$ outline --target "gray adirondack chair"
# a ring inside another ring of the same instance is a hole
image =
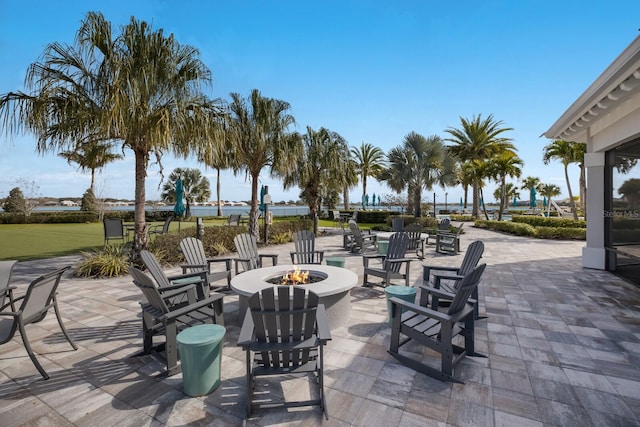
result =
[[[133,278],[133,282],[142,292],[146,300],[140,303],[142,309],[143,343],[143,354],[149,354],[153,352],[163,354],[166,361],[167,375],[170,376],[180,372],[179,358],[176,339],[178,333],[187,327],[199,324],[210,324],[214,323],[224,325],[223,310],[223,295],[218,293],[211,293],[207,298],[201,299],[196,298],[196,285],[191,284],[165,291],[158,288],[150,277],[134,267],[130,267],[130,272]],[[185,294],[185,302],[180,304],[168,305],[166,301],[177,297]],[[164,335],[165,339],[163,343],[154,347],[153,338],[157,335]]]
[[[404,285],[409,286],[410,274],[410,267],[411,259],[405,257],[406,252],[409,244],[409,236],[404,232],[399,232],[391,235],[389,239],[389,243],[386,254],[367,254],[363,255],[364,272],[363,277],[363,287],[376,285],[385,287],[391,285],[393,280],[401,279],[405,281]],[[370,266],[369,262],[374,259],[381,260],[381,267],[376,267]],[[373,276],[382,278],[382,282],[368,282],[368,276]]]
[[[0,345],[10,342],[13,338],[16,331],[19,331],[26,350],[32,362],[43,378],[47,380],[49,376],[37,359],[32,349],[24,326],[42,321],[46,316],[49,309],[53,308],[59,325],[65,337],[75,351],[77,347],[69,335],[62,321],[57,303],[56,294],[62,275],[71,267],[68,266],[41,276],[30,283],[24,296],[14,298],[0,306]],[[9,312],[8,307],[15,307],[21,301],[19,309],[12,308]]]
[[[324,250],[316,250],[315,245],[315,235],[312,231],[306,230],[300,230],[295,232],[293,237],[294,241],[295,251],[290,252],[291,260],[293,264],[321,264],[323,260],[324,254]]]
[[[160,264],[152,253],[146,250],[140,250],[140,257],[144,265],[155,281],[158,288],[165,289],[173,289],[177,287],[188,285],[196,285],[198,298],[200,299],[208,297],[210,292],[210,288],[208,284],[206,272],[204,270],[178,275],[167,276],[162,268]]]
[[[248,306],[237,343],[246,351],[247,416],[251,417],[252,408],[295,407],[319,404],[328,420],[328,413],[325,398],[323,368],[324,346],[331,338],[327,315],[323,304],[318,304],[318,296],[313,292],[300,287],[278,286],[264,289],[249,297]],[[272,402],[268,400],[270,396],[260,395],[261,404],[253,404],[254,383],[257,376],[295,374],[310,373],[315,377],[313,383],[318,389],[318,398],[301,401]]]
[[[460,250],[460,237],[464,223],[461,223],[456,233],[446,232],[442,231],[438,231],[436,238],[436,252],[441,253],[457,254]]]
[[[396,217],[392,218],[392,230],[393,232],[397,232],[404,231],[404,219],[400,217]]]
[[[234,239],[234,243],[239,257],[234,259],[235,267],[235,273],[240,274],[239,267],[242,266],[242,271],[246,271],[261,267],[263,266],[263,258],[271,258],[272,265],[277,265],[278,254],[259,254],[258,251],[257,240],[253,235],[246,233],[240,233]]]
[[[376,245],[376,235],[371,233],[365,234],[354,220],[349,220],[349,228],[351,232],[352,239],[351,246],[351,251],[356,253],[356,251],[361,253],[368,249],[375,249]]]
[[[423,285],[433,287],[454,294],[456,293],[464,276],[473,270],[478,264],[484,252],[484,243],[478,240],[471,243],[467,248],[463,259],[459,267],[430,265],[423,265]],[[478,295],[478,287],[476,287],[470,297],[476,301],[474,305],[474,317],[477,319],[482,318],[479,316]],[[428,303],[424,299],[428,297],[426,292],[421,297],[421,305]]]
[[[418,223],[413,223],[404,228],[404,232],[408,235],[409,239],[408,250],[415,251],[417,256],[420,258],[424,258],[424,247],[425,243],[422,238],[422,226]]]
[[[219,291],[224,289],[229,291],[231,278],[231,258],[227,257],[217,258],[207,258],[202,241],[193,237],[187,237],[182,239],[179,245],[187,263],[181,265],[183,274],[201,271],[205,271],[207,275],[207,282],[211,290]],[[212,270],[213,264],[224,263],[224,270],[220,271]],[[214,285],[214,281],[226,280],[226,285]]]
[[[417,371],[440,380],[464,383],[454,376],[454,369],[465,356],[484,356],[475,352],[474,343],[475,336],[474,325],[473,306],[467,302],[474,289],[478,284],[487,264],[481,264],[474,269],[463,278],[458,291],[455,295],[433,288],[427,290],[433,294],[451,299],[451,304],[446,312],[412,303],[394,297],[390,299],[392,321],[389,354],[404,364]],[[421,344],[440,354],[440,367],[438,368],[423,363],[422,358],[416,359],[408,356],[415,353],[400,354],[399,348],[411,340],[418,344]],[[463,346],[453,345],[453,339],[459,335],[463,337]],[[404,340],[400,341],[401,335],[406,336]]]
[[[156,225],[149,227],[148,232],[149,237],[153,236],[156,237],[159,235],[166,234],[169,232],[169,228],[173,218],[174,217],[170,216],[165,219],[164,223],[160,225]]]

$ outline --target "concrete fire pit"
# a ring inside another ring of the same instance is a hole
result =
[[[323,265],[280,265],[250,270],[235,276],[231,281],[231,289],[239,295],[240,322],[244,317],[248,305],[248,297],[259,290],[276,285],[268,282],[275,277],[281,277],[297,268],[302,271],[309,271],[311,275],[318,276],[316,283],[297,285],[308,288],[319,296],[320,303],[324,304],[329,320],[331,329],[345,324],[349,317],[351,308],[349,291],[358,283],[358,275],[345,268]]]

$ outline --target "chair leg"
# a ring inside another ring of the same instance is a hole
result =
[[[67,331],[62,321],[59,311],[56,298],[55,299],[55,295],[53,299],[54,310],[60,327],[62,331],[66,338],[73,348],[75,350],[77,350],[77,346],[73,340],[72,340]]]
[[[166,342],[165,346],[167,369],[167,373],[169,377],[180,372],[180,368],[177,363],[178,363],[177,345],[176,338],[177,340],[177,326],[175,321],[170,322],[165,325],[166,332]]]
[[[320,360],[318,378],[319,376],[319,387],[321,406],[325,416],[326,420],[329,420],[328,409],[326,404],[326,400],[324,390],[324,380],[323,375],[324,377],[323,358],[323,345],[319,345],[319,356]]]
[[[32,362],[35,366],[41,375],[45,380],[49,380],[49,376],[41,365],[36,358],[28,340],[24,326],[21,320],[20,320],[18,325],[21,336],[26,349],[29,356]]]
[[[246,402],[246,406],[247,418],[251,417],[251,412],[253,389],[253,383],[251,375],[251,351],[248,349],[246,349],[246,387],[247,391]]]

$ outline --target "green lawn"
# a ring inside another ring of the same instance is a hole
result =
[[[0,224],[0,260],[13,259],[23,261],[27,260],[48,258],[66,255],[77,254],[83,251],[99,250],[103,247],[104,241],[103,227],[102,223],[80,224]],[[170,227],[171,232],[195,226],[195,222],[186,222],[180,223],[173,221]],[[205,226],[218,225],[224,224],[224,220],[205,220]],[[333,227],[333,221],[320,220],[320,227]],[[162,221],[151,225],[161,225]]]
[[[77,254],[81,251],[88,251],[102,249],[104,241],[103,223],[82,223],[80,224],[0,224],[0,260],[14,259],[22,261],[26,260],[47,258],[73,254]],[[179,227],[194,227],[195,223],[191,222],[179,224],[173,221],[169,231],[177,231]],[[163,224],[160,222],[152,224]]]

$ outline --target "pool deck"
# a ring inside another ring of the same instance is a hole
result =
[[[326,256],[346,256],[345,266],[358,274],[360,283],[351,291],[352,310],[348,325],[336,329],[325,353],[325,378],[330,420],[325,422],[318,407],[255,411],[251,419],[245,420],[245,354],[236,344],[239,332],[238,297],[230,292],[225,298],[226,337],[223,354],[221,387],[206,397],[187,397],[182,391],[181,375],[166,377],[163,363],[154,356],[135,356],[142,348],[139,294],[129,276],[113,279],[81,279],[64,276],[59,289],[59,304],[67,329],[79,348],[74,352],[64,338],[53,315],[26,328],[37,357],[52,378],[44,381],[30,361],[18,334],[8,343],[0,346],[0,424],[4,427],[29,425],[74,426],[214,425],[219,426],[325,425],[338,426],[640,426],[640,288],[607,272],[581,268],[582,242],[539,240],[502,234],[466,226],[461,241],[463,250],[473,240],[482,239],[486,247],[482,262],[489,264],[480,285],[480,313],[489,317],[476,322],[476,350],[486,354],[487,358],[467,357],[455,372],[466,384],[440,382],[403,366],[387,353],[390,331],[386,321],[386,302],[383,288],[362,288],[362,256],[347,253],[341,246],[343,237],[336,230],[316,240]],[[30,280],[49,270],[76,262],[76,256],[17,263],[12,282],[21,294]],[[411,283],[421,283],[422,264],[458,265],[465,252],[453,256],[436,254],[432,246],[428,246],[425,260],[412,262]],[[271,394],[300,397],[310,392],[309,382],[303,378],[269,381]],[[292,244],[273,246],[264,252],[278,252],[280,263],[288,263]],[[409,343],[406,350],[421,352],[425,360],[432,359],[430,352]]]

